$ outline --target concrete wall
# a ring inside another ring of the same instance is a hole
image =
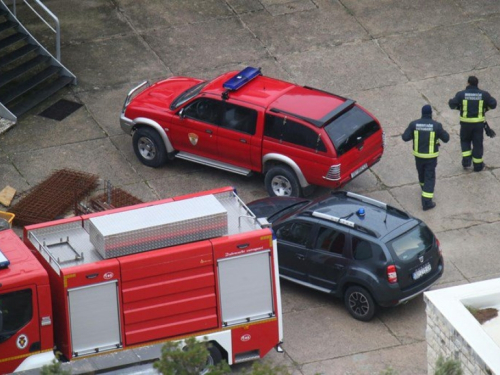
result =
[[[464,301],[482,300],[500,290],[500,279],[495,279],[482,282],[469,284],[424,293],[424,299],[426,303],[427,323],[426,333],[428,370],[428,374],[434,374],[436,361],[440,355],[445,359],[452,358],[460,361],[465,375],[485,375],[500,374],[500,348],[483,329],[480,324],[469,312],[464,305]]]

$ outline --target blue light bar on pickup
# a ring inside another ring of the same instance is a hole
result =
[[[253,79],[261,74],[261,68],[247,67],[231,78],[227,81],[223,83],[223,88],[231,91],[235,91],[242,87]]]
[[[0,269],[3,268],[5,268],[9,266],[10,262],[5,256],[0,249]]]

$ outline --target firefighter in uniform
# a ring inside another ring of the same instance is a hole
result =
[[[460,135],[462,155],[462,167],[469,168],[472,162],[474,171],[478,172],[484,169],[483,156],[483,129],[485,125],[485,111],[496,108],[497,102],[489,93],[478,88],[478,79],[474,76],[468,77],[468,85],[465,90],[458,92],[455,97],[449,100],[449,104],[450,108],[460,110]]]
[[[433,202],[436,174],[437,158],[439,154],[439,139],[447,143],[450,137],[448,133],[444,130],[442,124],[432,119],[432,109],[430,105],[424,105],[422,108],[422,118],[411,122],[401,137],[405,142],[413,140],[413,154],[415,158],[419,181],[422,191],[422,206],[424,211],[434,208],[437,205]]]

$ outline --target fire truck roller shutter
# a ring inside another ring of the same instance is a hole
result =
[[[275,311],[273,303],[273,296],[270,251],[266,251],[228,258],[220,259],[218,265],[222,318],[223,324],[228,326],[268,318],[275,315]]]

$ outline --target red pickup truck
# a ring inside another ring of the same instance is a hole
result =
[[[262,75],[260,68],[248,67],[239,72],[228,72],[210,81],[185,77],[171,77],[151,85],[146,81],[130,91],[125,101],[120,118],[121,129],[133,136],[133,145],[136,156],[144,164],[151,167],[159,167],[176,157],[243,175],[259,172],[264,174],[266,189],[271,196],[306,196],[314,185],[332,188],[340,187],[379,161],[383,153],[384,141],[383,132],[378,120],[352,100],[320,90],[279,80]]]

